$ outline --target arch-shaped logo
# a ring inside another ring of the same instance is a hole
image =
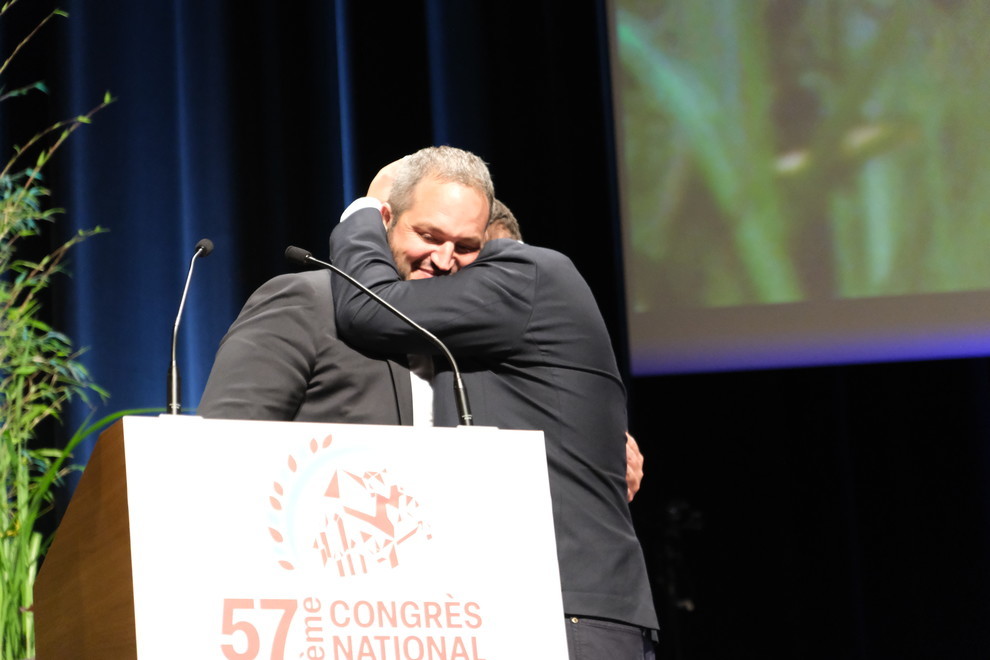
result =
[[[371,471],[351,471],[333,467],[332,453],[326,451],[334,440],[328,435],[321,443],[313,438],[299,455],[288,454],[281,476],[274,481],[269,501],[271,507],[269,533],[275,544],[278,565],[285,569],[324,568],[344,577],[394,568],[400,564],[404,544],[424,542],[431,538],[430,526],[423,519],[419,502],[394,481],[386,469]]]

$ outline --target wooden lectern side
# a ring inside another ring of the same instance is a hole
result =
[[[136,658],[135,620],[127,493],[123,421],[118,421],[101,435],[58,530],[57,536],[50,548],[36,582],[34,602],[37,660],[55,660],[64,658],[129,660]]]

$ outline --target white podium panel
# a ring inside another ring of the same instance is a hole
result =
[[[136,648],[140,660],[187,658],[309,658],[345,660],[567,660],[543,433],[474,428],[449,429],[207,420],[193,417],[130,418],[123,421]]]

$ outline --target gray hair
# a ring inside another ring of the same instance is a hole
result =
[[[485,197],[491,210],[494,199],[494,187],[487,165],[476,155],[464,150],[448,146],[437,146],[424,148],[404,158],[394,180],[388,201],[392,211],[392,224],[404,212],[412,206],[415,187],[424,178],[433,178],[442,182],[453,182],[462,184],[479,192]]]

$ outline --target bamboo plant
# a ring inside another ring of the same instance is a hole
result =
[[[74,246],[103,229],[80,230],[41,259],[24,258],[24,247],[40,244],[42,234],[48,235],[61,209],[45,207],[49,192],[43,184],[43,169],[67,138],[113,99],[107,93],[100,104],[87,113],[43,129],[14,150],[0,173],[0,475],[3,481],[3,496],[0,500],[0,657],[4,660],[34,656],[33,588],[38,565],[51,539],[38,529],[39,519],[52,509],[54,490],[61,478],[73,469],[72,452],[79,442],[111,417],[81,428],[62,446],[50,437],[61,420],[64,407],[71,400],[107,396],[90,378],[69,338],[48,325],[42,313],[42,295],[64,268],[65,257]],[[14,49],[0,66],[0,79],[19,51],[50,20],[66,14],[57,10],[46,16]],[[0,101],[47,90],[41,82],[9,91],[0,91]],[[0,6],[0,18],[9,11],[15,0]]]

